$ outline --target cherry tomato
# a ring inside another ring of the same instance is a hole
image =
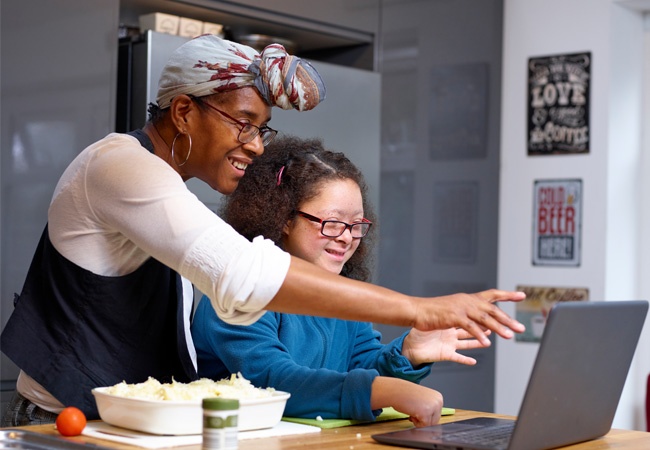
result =
[[[76,436],[81,434],[86,425],[87,421],[83,412],[75,407],[71,406],[63,409],[56,419],[56,427],[60,434],[64,436]]]

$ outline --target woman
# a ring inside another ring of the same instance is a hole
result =
[[[230,323],[250,324],[263,315],[264,309],[410,325],[426,330],[460,325],[482,340],[487,328],[507,337],[524,328],[491,303],[500,300],[519,300],[523,294],[497,291],[432,300],[410,297],[366,284],[338,278],[290,256],[261,238],[252,243],[227,226],[189,191],[183,181],[196,177],[225,195],[233,192],[246,169],[277,133],[268,127],[272,106],[309,110],[324,98],[324,86],[318,74],[309,64],[286,53],[281,45],[269,45],[261,54],[251,48],[207,35],[192,40],[175,50],[161,75],[156,103],[150,109],[151,119],[143,129],[130,134],[111,134],[83,150],[63,174],[55,190],[48,213],[48,222],[31,264],[22,293],[16,296],[15,309],[2,334],[1,349],[21,369],[16,391],[2,422],[6,426],[53,422],[64,406],[78,406],[91,420],[98,417],[91,388],[123,382],[140,382],[151,376],[163,381],[196,379],[195,355],[189,331],[194,285],[209,296],[218,315]],[[345,300],[362,295],[367,300],[353,304]],[[325,306],[322,297],[338,298]],[[371,313],[369,305],[379,305],[381,309]]]
[[[256,386],[271,387],[292,393],[284,411],[287,416],[374,420],[382,408],[392,406],[409,415],[417,427],[438,423],[442,406],[442,397],[439,392],[416,384],[429,374],[431,362],[448,359],[475,365],[475,359],[458,354],[455,350],[480,347],[477,340],[459,340],[470,335],[455,329],[427,332],[412,330],[387,345],[381,345],[379,333],[368,323],[268,312],[254,324],[244,327],[230,325],[218,318],[205,296],[197,308],[192,326],[192,334],[198,353],[198,376],[219,379],[239,372]],[[262,235],[286,251],[333,273],[364,281],[370,280],[369,255],[374,228],[374,216],[366,199],[366,184],[360,171],[342,154],[325,150],[320,141],[286,138],[274,142],[248,171],[235,192],[226,200],[222,215],[236,230],[249,239]]]

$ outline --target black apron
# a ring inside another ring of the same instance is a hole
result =
[[[15,308],[2,334],[0,344],[3,352],[26,373],[39,383],[64,405],[79,407],[90,420],[99,418],[91,390],[95,387],[112,385],[123,381],[134,383],[146,381],[149,376],[164,382],[188,382],[198,378],[187,347],[183,317],[183,291],[181,276],[152,257],[132,273],[117,277],[100,276],[81,268],[65,258],[51,244],[46,226],[33,259],[21,294],[15,298]],[[150,141],[142,144],[152,150]]]

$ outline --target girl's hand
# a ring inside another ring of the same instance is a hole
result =
[[[488,347],[475,339],[465,330],[453,328],[444,330],[428,331],[428,332],[412,329],[405,338],[402,349],[402,353],[411,363],[415,367],[422,364],[441,361],[450,361],[462,364],[471,365],[475,365],[476,361],[474,358],[457,353],[457,350],[465,350]],[[484,334],[489,335],[490,331],[486,330]]]
[[[440,420],[443,403],[443,397],[440,392],[403,379],[379,376],[375,378],[372,385],[371,402],[371,406],[374,410],[386,407],[392,407],[396,410],[409,415],[409,420],[417,427],[422,427],[437,424]]]

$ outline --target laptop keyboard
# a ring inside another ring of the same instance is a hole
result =
[[[444,433],[444,441],[483,445],[486,446],[492,446],[496,448],[506,448],[514,429],[515,421],[511,423],[506,423],[478,429],[448,433]]]

